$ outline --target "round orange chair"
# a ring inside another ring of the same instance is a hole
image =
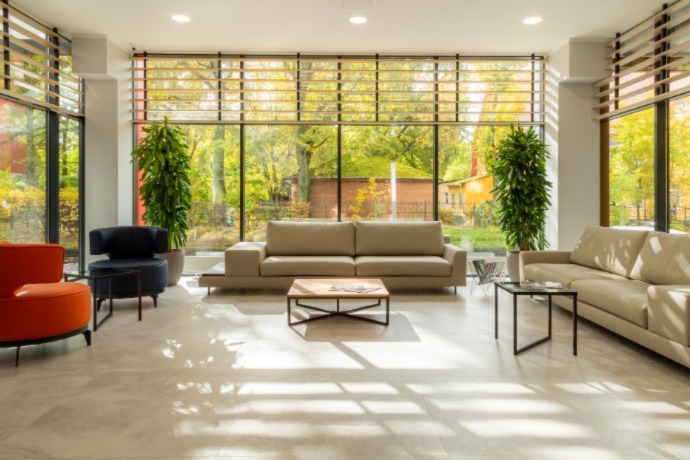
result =
[[[53,244],[13,244],[0,242],[0,347],[17,347],[15,365],[18,366],[21,346],[50,342],[83,333],[88,346],[91,344],[91,332],[89,328],[91,317],[91,292],[88,285],[79,283],[61,282],[65,251],[61,246]]]

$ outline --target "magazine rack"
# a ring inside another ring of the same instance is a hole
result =
[[[485,260],[473,260],[472,263],[476,276],[472,280],[470,291],[472,293],[477,285],[485,295],[487,295],[489,287],[496,279],[500,280],[505,266],[505,262],[488,262]]]

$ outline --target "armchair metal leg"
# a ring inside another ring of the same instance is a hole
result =
[[[15,363],[15,367],[18,367],[19,361],[20,352],[21,346],[17,346],[16,355]]]
[[[158,295],[156,294],[152,295],[152,296],[154,303],[154,308],[158,307],[157,306],[157,299]]]
[[[87,346],[90,346],[91,344],[91,331],[89,330],[87,330],[83,332],[83,334],[87,344]]]

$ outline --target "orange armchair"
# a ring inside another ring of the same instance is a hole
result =
[[[18,366],[20,349],[23,345],[39,344],[62,339],[83,333],[88,346],[91,344],[91,332],[89,328],[91,317],[91,292],[88,285],[79,283],[61,282],[65,251],[61,246],[52,244],[11,244],[0,241],[0,347],[17,347],[15,365]]]

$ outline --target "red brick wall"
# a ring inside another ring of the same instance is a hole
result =
[[[371,184],[368,179],[342,179],[343,219],[349,219],[354,210],[361,218],[377,218],[381,219],[390,217],[390,181],[386,179],[379,179],[375,181],[373,188],[376,199],[372,199],[369,189]],[[397,210],[398,218],[433,219],[433,181],[429,179],[397,179]],[[337,218],[337,179],[312,179],[310,192],[311,218]],[[361,205],[357,205],[358,190],[366,190],[365,197]],[[292,185],[292,201],[296,200],[297,196],[296,180]]]

